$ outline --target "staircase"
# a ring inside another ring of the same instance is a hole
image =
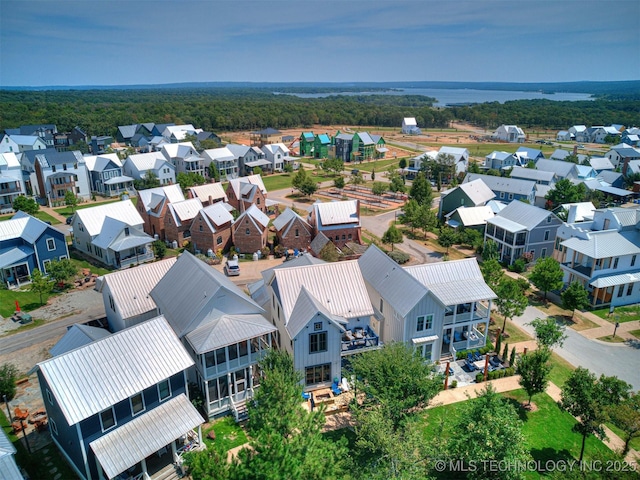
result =
[[[161,470],[156,473],[152,478],[154,480],[180,480],[183,476],[179,468],[174,464],[169,464]]]
[[[241,423],[247,420],[248,418],[248,412],[246,402],[241,402],[243,403],[234,404],[232,408],[233,408],[234,417],[235,417],[237,423]]]
[[[448,354],[443,354],[440,358],[440,362],[441,364],[445,364],[447,362],[453,362],[456,360],[452,357],[454,356],[450,353],[446,353]]]

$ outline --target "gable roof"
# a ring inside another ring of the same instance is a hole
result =
[[[276,327],[267,321],[265,317],[260,314],[256,314],[234,315],[224,314],[201,326],[186,335],[186,338],[194,349],[196,353],[206,353],[226,346],[235,344],[247,339],[256,337],[277,331]]]
[[[149,211],[157,208],[162,202],[176,203],[186,200],[179,184],[175,184],[138,191],[139,197],[143,204],[145,211],[149,212]]]
[[[261,231],[265,229],[268,225],[269,221],[269,217],[265,214],[253,203],[249,208],[242,213],[235,221],[234,224],[240,225],[243,219],[247,218]]]
[[[172,202],[168,205],[169,211],[173,218],[176,226],[181,226],[183,222],[188,222],[194,218],[202,208],[202,204],[198,198],[192,198],[194,199],[189,199],[179,202]]]
[[[111,335],[109,331],[105,329],[81,324],[74,324],[68,328],[67,332],[63,336],[50,350],[49,352],[52,357],[57,356],[83,346]]]
[[[189,187],[189,191],[190,191],[194,198],[199,198],[202,203],[211,201],[211,202],[222,199],[226,202],[228,198],[224,189],[221,182],[217,182],[213,183],[209,183],[197,186]]]
[[[226,207],[224,203],[218,202],[203,208],[200,211],[204,220],[212,232],[216,232],[220,226],[233,222],[233,217]]]
[[[629,255],[640,254],[640,245],[636,236],[635,242],[630,241],[626,236],[615,230],[605,230],[605,231],[586,232],[587,238],[573,237],[561,242],[564,247],[572,249],[589,257],[596,259]]]
[[[286,233],[296,219],[299,219],[303,224],[306,227],[311,231],[311,227],[308,222],[291,209],[288,206],[280,215],[273,220],[273,225],[276,231],[280,232],[286,229],[284,233],[286,236]]]
[[[461,225],[467,227],[471,226],[484,225],[488,219],[492,218],[495,214],[490,206],[484,205],[486,206],[468,207],[462,206],[451,212],[445,217],[449,218],[449,222],[453,223],[452,218],[456,213],[460,219]]]
[[[23,477],[16,463],[14,456],[16,453],[16,449],[3,429],[0,429],[0,480],[23,480]]]
[[[356,260],[288,268],[284,268],[275,270],[270,284],[282,304],[285,323],[289,322],[294,307],[303,285],[332,315],[345,318],[349,318],[374,315],[373,309],[366,288],[363,277]]]
[[[495,194],[482,179],[476,179],[464,183],[458,186],[469,198],[476,206],[483,204],[492,199],[495,198]]]
[[[543,209],[536,206],[525,203],[518,200],[515,200],[511,202],[492,219],[488,220],[489,223],[494,223],[494,220],[499,221],[499,219],[507,219],[520,225],[527,230],[531,230],[544,221],[550,216],[556,217],[552,212]]]
[[[345,200],[347,201],[317,202],[312,205],[315,210],[318,227],[322,227],[345,224],[360,224],[360,219],[358,213],[358,200]]]
[[[240,198],[242,185],[247,183],[252,185],[256,185],[260,189],[263,194],[267,194],[267,190],[263,182],[261,175],[257,174],[247,176],[229,180],[229,185],[233,190],[236,198]]]
[[[614,170],[614,167],[609,158],[605,157],[591,157],[589,160],[590,166],[595,170]]]
[[[180,338],[199,327],[216,319],[223,314],[261,314],[265,311],[223,274],[186,251],[179,256],[175,263],[151,291],[150,295],[156,303],[162,313]]]
[[[172,257],[160,261],[144,264],[137,267],[118,271],[104,275],[101,279],[98,291],[102,292],[107,285],[113,299],[116,312],[124,319],[144,314],[157,308],[156,303],[150,295],[151,291],[175,263],[177,259]]]
[[[168,143],[163,145],[161,151],[167,158],[187,158],[193,156],[199,156],[197,151],[191,142],[183,142],[179,143]]]
[[[75,218],[74,222],[80,222],[92,238],[101,233],[106,219],[110,218],[118,221],[125,225],[132,226],[142,225],[144,223],[142,218],[131,201],[130,199],[125,200],[108,204],[77,210],[75,214]]]
[[[0,241],[21,238],[33,245],[39,237],[46,231],[49,226],[44,222],[19,210],[10,220],[0,222]]]
[[[37,364],[42,375],[46,380],[49,389],[55,398],[68,424],[73,425],[98,413],[105,409],[194,365],[193,361],[180,342],[165,319],[161,316],[109,336],[92,343]]]
[[[553,182],[555,176],[555,172],[539,170],[517,166],[515,166],[511,171],[510,177],[513,178],[530,180],[535,181]]]
[[[344,331],[343,324],[346,324],[345,319],[334,315],[303,286],[302,287],[291,313],[291,318],[285,327],[289,333],[290,338],[295,338],[304,328],[309,322],[313,318],[319,314],[323,315],[339,329]]]
[[[510,178],[479,174],[467,173],[463,183],[464,184],[476,179],[481,179],[486,185],[490,189],[495,192],[504,192],[528,196],[535,190],[535,182],[526,180],[512,179]]]
[[[379,292],[383,299],[392,306],[394,310],[404,317],[408,314],[421,299],[428,293],[429,289],[421,283],[376,246],[372,243],[357,261],[365,280],[375,291]]]
[[[496,294],[489,287],[484,280],[476,259],[470,258],[455,261],[439,262],[406,267],[406,271],[425,287],[429,289],[442,305],[446,306],[496,298]]]
[[[155,151],[147,153],[129,155],[125,162],[131,162],[139,172],[150,170],[157,170],[165,164],[169,164],[174,171],[176,167],[168,161],[161,152]]]
[[[110,153],[112,154],[90,155],[83,157],[87,168],[90,171],[95,171],[100,172],[104,170],[109,164],[113,163],[117,167],[122,167],[122,163],[116,153]]]

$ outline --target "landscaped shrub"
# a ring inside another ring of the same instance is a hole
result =
[[[513,264],[509,266],[509,270],[516,273],[523,273],[526,269],[526,264],[524,260],[522,259],[517,259]]]
[[[511,366],[515,365],[516,357],[516,350],[515,346],[514,346],[511,351],[509,362]]]
[[[284,254],[285,250],[285,248],[281,245],[276,245],[274,248],[274,257],[277,258],[282,258]]]
[[[477,373],[476,376],[476,383],[480,383],[483,382],[484,378],[484,374],[482,373]]]
[[[515,369],[514,367],[510,367],[505,370],[506,371],[505,376],[513,376],[515,373]]]
[[[407,253],[399,251],[395,251],[388,252],[389,257],[390,257],[399,264],[403,264],[409,261],[410,257]]]
[[[456,388],[457,386],[457,382],[458,384],[457,380],[453,380],[451,383],[451,388]]]

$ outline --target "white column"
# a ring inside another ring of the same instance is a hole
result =
[[[146,459],[143,458],[140,463],[141,465],[142,471],[143,473],[148,475],[147,467],[146,463]]]

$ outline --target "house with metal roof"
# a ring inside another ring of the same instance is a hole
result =
[[[179,143],[171,143],[163,145],[160,150],[165,157],[176,169],[176,175],[179,173],[194,173],[206,177],[206,172],[205,159],[200,155],[191,142],[183,142]]]
[[[2,472],[3,480],[25,480],[16,462],[15,457],[17,450],[3,429],[1,429],[0,434],[0,472]]]
[[[215,253],[228,251],[231,245],[232,239],[232,225],[234,220],[232,215],[229,210],[229,205],[222,202],[218,202],[207,206],[200,209],[192,221],[190,230],[192,243],[195,250],[206,254],[210,257]]]
[[[13,213],[13,202],[19,195],[26,195],[25,182],[24,182],[22,169],[19,161],[15,153],[0,153],[0,214],[9,213]]]
[[[256,131],[250,133],[250,138],[251,146],[255,146],[261,148],[265,145],[273,143],[282,143],[282,134],[279,130],[269,127],[262,130]]]
[[[195,367],[188,372],[188,379],[199,387],[205,399],[204,409],[210,417],[231,412],[239,418],[246,402],[251,398],[259,380],[257,365],[271,346],[273,337],[277,330],[264,316],[264,310],[223,274],[185,251],[150,293],[152,298],[179,338],[187,348],[195,362]]]
[[[208,206],[220,202],[228,202],[228,198],[224,189],[220,182],[216,182],[212,183],[208,183],[201,185],[193,186],[188,188],[187,193],[189,198],[198,198],[201,202],[203,206]]]
[[[495,214],[490,206],[484,205],[486,206],[470,207],[462,206],[447,214],[445,223],[453,228],[457,228],[461,227],[468,228],[472,228],[484,233],[484,231],[487,219],[492,218]]]
[[[403,134],[412,135],[417,135],[421,134],[421,129],[417,125],[417,120],[413,117],[405,117],[403,119],[401,131]]]
[[[169,242],[176,242],[178,246],[183,246],[186,242],[190,241],[191,235],[191,229],[192,221],[203,207],[202,204],[198,198],[193,198],[178,202],[172,202],[168,204],[167,213],[164,218],[165,222],[164,226],[165,240]]]
[[[313,227],[304,219],[291,209],[287,207],[284,211],[273,220],[273,226],[276,231],[276,241],[278,245],[282,245],[286,249],[294,249],[299,251],[303,251],[309,249],[313,236]]]
[[[508,152],[500,151],[493,151],[485,157],[484,168],[487,169],[493,169],[501,171],[510,169],[517,165],[520,165],[519,160],[512,154]]]
[[[118,202],[77,210],[72,220],[73,236],[73,243],[75,248],[103,264],[117,268],[123,268],[155,259],[151,243],[155,240],[143,231],[144,221],[129,198],[128,199]]]
[[[258,164],[245,164],[252,168],[255,167],[265,168],[268,172],[280,172],[284,171],[284,165],[295,160],[289,155],[290,153],[289,148],[282,143],[271,143],[273,144],[264,145],[261,150],[264,152],[267,162],[265,165],[264,160],[260,160]]]
[[[612,147],[605,155],[611,162],[615,168],[620,168],[623,174],[625,174],[626,168],[625,166],[631,161],[640,160],[640,148],[623,143]]]
[[[376,325],[383,342],[403,342],[415,348],[427,361],[434,362],[443,358],[455,357],[458,350],[483,347],[486,342],[491,304],[496,295],[485,283],[475,258],[453,261],[432,263],[403,268],[373,244],[358,260],[370,300],[376,311]]]
[[[468,166],[469,158],[469,153],[468,149],[458,147],[442,146],[438,152],[438,156],[442,156],[446,155],[452,157],[455,167],[455,171],[456,175],[466,172]]]
[[[536,170],[555,174],[556,181],[563,179],[577,180],[579,177],[578,165],[574,163],[558,160],[553,160],[541,159],[536,164]]]
[[[109,273],[97,279],[96,289],[102,296],[109,329],[112,332],[120,331],[143,322],[159,315],[158,307],[150,296],[150,292],[164,276],[176,261],[175,256],[162,260],[141,265],[135,268],[125,269]]]
[[[490,239],[497,243],[500,261],[509,264],[520,258],[526,253],[530,255],[532,260],[552,255],[557,228],[563,223],[554,213],[536,206],[515,200],[487,221],[485,232],[485,241]]]
[[[508,202],[512,200],[519,200],[528,202],[533,205],[535,201],[536,183],[529,180],[524,180],[481,174],[467,173],[463,182],[463,184],[479,179],[483,181],[490,190],[494,193],[497,200]]]
[[[69,253],[65,237],[63,233],[42,221],[21,211],[14,215],[12,219],[0,222],[0,281],[8,288],[17,288],[22,285],[30,282],[30,276],[35,268],[46,274],[51,261],[56,260],[69,259]]]
[[[93,342],[109,336],[111,334],[107,329],[81,324],[75,324],[68,327],[67,331],[63,336],[49,351],[50,355],[54,357],[84,346]]]
[[[30,150],[43,150],[49,147],[44,140],[44,139],[36,135],[11,135],[5,134],[0,140],[0,153],[8,153],[6,152],[18,153]]]
[[[237,211],[241,213],[248,209],[251,205],[255,205],[263,213],[267,213],[267,191],[260,175],[255,174],[229,180],[226,192],[229,204],[234,207]]]
[[[492,138],[496,140],[503,141],[511,143],[524,143],[526,139],[526,135],[521,128],[516,125],[502,125],[496,129],[492,135]]]
[[[185,198],[181,189],[180,185],[174,184],[150,189],[138,190],[137,195],[136,209],[142,218],[144,223],[144,231],[148,234],[155,237],[157,235],[159,239],[165,240],[165,218],[167,214],[169,204],[184,201]]]
[[[292,354],[295,368],[303,373],[303,383],[306,390],[330,385],[334,378],[342,379],[342,360],[355,353],[381,347],[374,317],[374,309],[369,298],[362,273],[356,260],[338,262],[274,269],[268,282],[271,301],[271,317],[278,330],[278,347]]]
[[[321,233],[327,236],[334,244],[338,249],[342,248],[349,242],[362,243],[361,233],[360,212],[360,205],[358,200],[348,200],[344,201],[320,202],[314,203],[307,222],[314,228],[314,237]]]
[[[324,158],[328,158],[331,147],[331,137],[326,133],[322,134],[317,134],[314,139],[313,145],[313,149],[312,153],[314,158],[318,158],[320,159]]]
[[[46,201],[49,206],[58,206],[64,204],[64,198],[67,191],[74,193],[78,197],[85,200],[91,199],[91,192],[89,175],[84,158],[80,151],[66,151],[58,152],[54,147],[43,150],[24,151],[21,155],[21,162],[23,169],[29,172],[30,185],[35,195]]]
[[[615,168],[611,161],[606,157],[594,157],[589,158],[589,164],[599,175],[603,171],[611,171],[615,170]]]
[[[218,148],[204,150],[201,154],[205,165],[208,166],[211,162],[215,162],[216,167],[221,176],[221,178],[229,180],[237,178],[239,174],[239,157],[235,154],[226,146]]]
[[[195,364],[165,318],[161,316],[38,363],[36,367],[42,396],[47,413],[49,430],[53,441],[79,477],[83,479],[116,478],[121,474],[138,475],[142,478],[155,478],[162,466],[172,469],[185,447],[185,438],[197,445],[202,445],[201,425],[202,417],[189,400],[186,371]],[[148,463],[146,459],[156,453],[160,460]]]
[[[510,178],[534,181],[538,185],[545,185],[552,186],[555,182],[556,178],[556,174],[552,172],[517,166],[511,170]]]
[[[332,146],[330,156],[340,159],[345,162],[358,162],[380,158],[384,158],[387,151],[386,143],[382,137],[377,135],[373,135],[366,132],[357,132],[353,134],[348,134],[337,131],[334,137],[332,137]]]
[[[268,231],[269,217],[253,204],[243,212],[233,223],[231,227],[233,245],[238,253],[251,254],[260,250],[266,246]],[[256,188],[256,186],[251,187]]]
[[[100,195],[110,197],[116,197],[126,193],[134,192],[133,178],[123,174],[123,165],[116,153],[94,156],[85,156],[84,159],[89,173],[92,191]]]
[[[554,257],[559,261],[564,272],[565,286],[575,281],[582,283],[588,291],[590,303],[593,307],[602,306],[619,306],[640,303],[640,264],[637,259],[640,255],[640,207],[635,205],[629,209],[619,207],[594,210],[592,221],[566,223],[558,230],[554,253]]]
[[[584,125],[575,125],[570,127],[568,131],[572,140],[580,143],[589,141],[588,128]]]
[[[176,167],[159,151],[129,155],[125,160],[123,166],[123,173],[135,180],[144,180],[150,174],[156,177],[162,186],[176,183]]]
[[[171,143],[180,143],[185,139],[187,135],[191,135],[195,136],[203,130],[196,128],[191,124],[187,124],[179,125],[171,124],[165,126],[161,133],[164,138]]]
[[[495,193],[484,183],[482,179],[477,179],[466,182],[451,189],[441,192],[438,215],[439,218],[444,218],[459,207],[466,207],[466,208],[483,206],[489,201],[495,198]]]
[[[587,132],[589,137],[589,142],[594,143],[599,143],[603,144],[608,137],[620,138],[621,133],[617,127],[612,125],[610,126],[595,126],[589,127]]]
[[[583,164],[589,160],[589,156],[585,154],[581,154],[577,153],[577,145],[572,152],[564,149],[556,149],[550,156],[549,160],[565,161],[566,157],[575,156],[578,164]]]
[[[264,151],[257,147],[252,147],[241,144],[227,144],[224,148],[230,151],[234,159],[225,164],[219,162],[215,164],[219,169],[222,168],[227,171],[233,167],[237,167],[235,171],[238,174],[231,173],[226,176],[229,178],[235,178],[238,176],[244,176],[253,174],[253,170],[256,166],[271,172],[271,162],[267,159]]]

